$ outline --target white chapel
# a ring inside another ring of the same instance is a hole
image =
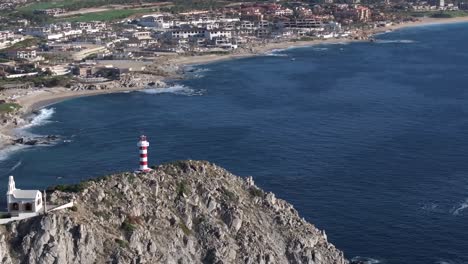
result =
[[[26,190],[16,189],[14,180],[13,176],[9,176],[8,190],[6,196],[7,194],[7,200],[8,212],[12,215],[18,215],[22,213],[36,213],[40,211],[43,207],[42,197],[42,193],[38,190]]]

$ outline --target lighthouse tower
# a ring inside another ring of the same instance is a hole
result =
[[[148,167],[148,160],[147,151],[149,144],[149,143],[146,138],[146,136],[142,135],[137,145],[139,148],[140,160],[139,165],[140,163],[139,170],[136,171],[139,172],[148,172],[152,170],[149,168]]]

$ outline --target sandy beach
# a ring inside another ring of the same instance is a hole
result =
[[[135,88],[131,88],[125,87],[106,90],[96,90],[76,91],[72,91],[67,88],[61,87],[56,87],[58,88],[53,88],[36,91],[28,95],[18,98],[17,101],[19,104],[23,106],[23,111],[26,113],[30,113],[33,111],[47,106],[61,101],[73,98],[81,97],[86,96],[91,96],[103,94],[118,93],[120,92],[133,91],[145,89],[144,87]]]
[[[180,67],[191,65],[204,64],[213,62],[257,56],[276,50],[299,47],[347,42],[367,41],[365,40],[356,40],[347,38],[345,39],[331,39],[323,40],[301,41],[271,42],[255,46],[248,50],[243,49],[242,51],[223,55],[178,56],[172,56],[165,59],[165,63],[171,64]],[[45,89],[31,90],[15,96],[15,100],[22,106],[21,114],[23,118],[28,115],[33,111],[55,103],[61,101],[77,97],[124,92],[145,89],[145,87],[132,88],[124,87],[102,90],[87,90],[75,91],[62,87],[56,87]],[[410,27],[423,26],[435,24],[443,24],[468,22],[468,17],[460,17],[456,18],[443,19],[431,18],[422,18],[418,21],[414,22],[409,22],[368,30],[364,33],[370,36],[374,34],[396,30]],[[11,124],[5,124],[0,127],[0,150],[14,136],[13,128],[18,127]],[[154,78],[162,79],[161,75]]]
[[[223,55],[178,56],[170,57],[167,63],[181,67],[189,65],[204,64],[213,62],[257,56],[276,50],[299,47],[305,47],[317,45],[366,41],[364,40],[356,40],[345,38],[341,39],[331,39],[321,40],[299,41],[271,42],[263,45],[254,47],[252,51],[244,51],[241,53],[235,53]],[[23,97],[17,98],[17,100],[23,107],[26,112],[30,112],[36,109],[61,101],[75,97],[89,96],[102,94],[115,93],[131,90],[140,90],[145,88],[116,88],[108,90],[72,91],[65,88],[54,88],[38,91]],[[468,17],[458,17],[456,18],[441,19],[439,18],[422,18],[418,21],[414,22],[409,22],[383,27],[372,29],[366,32],[369,35],[411,27],[424,26],[435,24],[443,24],[468,22]]]

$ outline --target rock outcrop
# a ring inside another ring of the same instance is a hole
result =
[[[184,161],[158,166],[153,172],[146,174],[123,173],[89,181],[76,185],[59,188],[70,192],[55,191],[49,196],[54,203],[76,201],[76,207],[0,226],[0,261],[7,264],[20,263],[42,264],[63,263],[248,263],[285,263],[340,264],[348,263],[341,252],[328,242],[325,234],[300,217],[292,205],[258,188],[251,177],[243,179],[207,162],[197,161]]]

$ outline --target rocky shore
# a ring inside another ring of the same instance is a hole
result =
[[[34,264],[71,263],[256,263],[293,263],[344,264],[348,263],[343,254],[328,241],[326,234],[301,218],[292,205],[257,187],[251,177],[240,178],[219,167],[204,161],[182,161],[156,167],[153,172],[146,174],[122,173],[69,186],[61,186],[57,188],[68,192],[56,191],[48,195],[53,203],[75,200],[76,207],[0,226],[0,261],[5,264],[28,263]]]
[[[74,97],[95,95],[107,93],[112,93],[151,88],[165,88],[168,86],[161,76],[148,73],[133,73],[122,76],[120,80],[97,83],[86,83],[76,82],[72,84],[70,88],[59,87],[55,88],[26,90],[21,90],[5,91],[3,97],[6,102],[18,103],[21,107],[10,112],[6,113],[0,115],[1,120],[0,129],[0,149],[4,148],[11,145],[32,145],[49,144],[59,138],[55,135],[51,135],[30,137],[26,137],[20,133],[17,133],[17,129],[28,126],[41,113],[37,109],[59,101]],[[179,75],[179,71],[174,71],[165,75],[175,78]]]
[[[171,80],[183,78],[184,74],[184,66],[189,65],[207,63],[223,60],[235,59],[264,54],[273,50],[283,49],[287,48],[356,41],[365,41],[372,40],[372,36],[378,33],[395,30],[407,27],[435,24],[467,22],[468,17],[460,17],[445,19],[423,18],[417,21],[408,22],[397,24],[390,26],[364,30],[352,38],[320,40],[294,41],[283,41],[253,44],[246,48],[241,48],[232,53],[222,54],[211,54],[191,56],[176,55],[171,57],[163,57],[159,58],[144,72],[127,74],[121,80],[96,83],[75,82],[70,88],[59,87],[44,89],[25,89],[9,91],[2,91],[0,94],[0,100],[16,102],[23,107],[19,110],[4,115],[0,117],[2,121],[0,125],[0,150],[15,143],[20,138],[14,133],[14,129],[27,125],[31,118],[31,112],[40,108],[68,98],[78,97],[145,89],[146,88],[164,88],[168,86],[164,80],[171,79]]]

